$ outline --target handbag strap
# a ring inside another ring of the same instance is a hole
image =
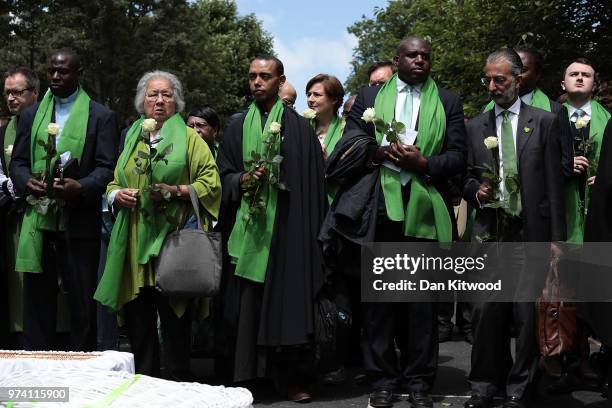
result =
[[[197,219],[197,225],[199,230],[202,230],[202,225],[199,208],[199,202],[196,191],[191,184],[188,184],[188,189],[191,202],[193,209]],[[209,221],[209,228],[213,227],[212,226],[212,220],[213,222],[212,216],[206,217]],[[210,215],[206,210],[204,215]]]

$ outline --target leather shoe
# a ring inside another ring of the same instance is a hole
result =
[[[288,400],[293,402],[302,403],[307,403],[311,401],[312,397],[309,391],[295,384],[289,384],[288,387]]]
[[[510,396],[505,399],[503,406],[501,407],[506,408],[527,408],[527,404],[525,398],[521,398],[514,396]]]
[[[473,395],[464,404],[464,408],[489,408],[491,405],[492,400],[489,398],[477,395]]]
[[[423,392],[411,392],[409,398],[410,403],[411,403],[413,408],[433,408],[433,401],[429,393]]]
[[[371,393],[369,397],[369,407],[376,408],[388,408],[393,406],[392,398],[393,396],[392,391],[388,389],[378,389]]]
[[[547,386],[547,392],[551,394],[566,394],[582,388],[583,384],[582,380],[578,377],[570,373],[565,372],[556,380]]]

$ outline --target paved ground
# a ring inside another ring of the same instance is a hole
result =
[[[466,377],[469,370],[470,345],[457,338],[453,341],[440,344],[439,373],[433,392],[436,408],[447,407],[462,407],[467,398],[468,388]],[[319,385],[314,394],[314,400],[306,406],[310,408],[353,407],[367,408],[368,395],[366,386],[355,384],[352,380],[340,386],[329,386]],[[561,397],[553,397],[541,392],[539,398],[533,403],[532,408],[602,408],[610,406],[597,392],[577,392]],[[282,400],[265,392],[258,392],[255,407],[268,408],[295,408],[301,405]],[[394,405],[398,408],[407,408],[411,406],[402,395]],[[350,370],[350,378],[359,373],[357,367]],[[500,407],[503,401],[500,397],[496,402],[496,407]],[[547,381],[546,377],[542,382],[541,389],[545,386]]]

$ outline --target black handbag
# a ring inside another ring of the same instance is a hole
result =
[[[198,199],[195,190],[189,185],[189,194],[197,220],[198,229],[181,229],[168,234],[154,263],[156,282],[156,288],[163,294],[168,296],[191,297],[205,297],[217,294],[219,290],[221,279],[221,233],[202,230]]]

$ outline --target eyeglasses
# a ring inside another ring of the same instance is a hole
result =
[[[4,92],[4,96],[7,98],[11,95],[16,98],[23,96],[23,94],[27,91],[34,89],[33,87],[29,87],[21,90],[16,90],[6,89]]]
[[[163,102],[167,102],[174,99],[174,95],[173,94],[161,93],[152,93],[146,95],[146,99],[151,102],[155,102],[157,101],[160,96]]]
[[[506,77],[502,76],[498,76],[490,77],[486,76],[481,78],[481,84],[486,87],[490,84],[491,81],[493,81],[495,85],[501,85],[505,83],[507,79]]]

